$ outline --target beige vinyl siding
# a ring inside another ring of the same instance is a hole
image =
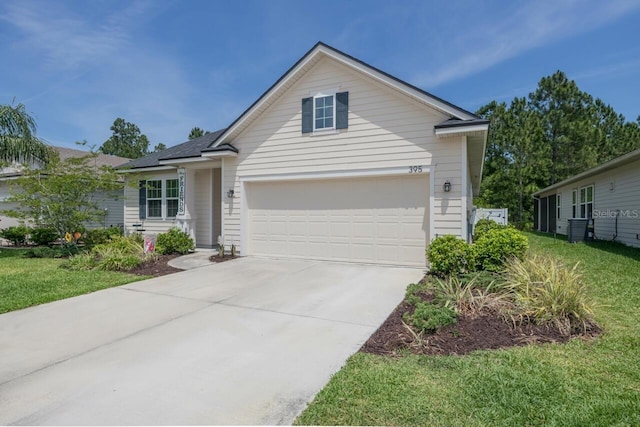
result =
[[[352,69],[340,64],[329,58],[320,61],[236,138],[231,142],[240,149],[237,158],[224,158],[224,191],[234,187],[235,197],[231,200],[224,197],[224,233],[227,241],[240,242],[240,216],[241,188],[239,178],[245,176],[356,170],[397,167],[406,167],[408,173],[410,165],[420,165],[431,168],[430,174],[435,186],[434,200],[435,234],[461,234],[461,138],[438,139],[434,134],[433,126],[448,118],[437,110],[432,110]],[[302,135],[301,130],[301,99],[320,91],[349,91],[349,127],[345,130]],[[447,179],[453,183],[451,192],[445,194],[441,188]],[[425,180],[430,179],[425,172]]]
[[[212,199],[212,184],[211,169],[196,170],[195,177],[195,200],[196,228],[195,233],[197,245],[201,247],[209,247],[213,244],[212,229],[213,222],[212,217],[213,212]]]
[[[133,224],[143,223],[146,234],[157,234],[165,232],[176,225],[175,219],[164,220],[158,219],[148,219],[140,220],[139,215],[139,191],[138,184],[139,180],[152,180],[159,179],[163,180],[170,179],[177,179],[177,171],[147,172],[145,174],[126,176],[124,214],[125,232],[128,233],[134,232]]]
[[[607,171],[561,187],[554,191],[540,195],[547,196],[554,193],[561,195],[561,217],[558,221],[557,230],[559,234],[567,234],[568,219],[572,217],[572,191],[590,185],[594,185],[594,224],[596,238],[604,240],[613,240],[615,232],[615,211],[619,209],[622,213],[618,216],[618,232],[615,240],[631,246],[640,247],[640,240],[636,237],[640,232],[640,160],[635,162]],[[610,188],[613,181],[613,190]]]

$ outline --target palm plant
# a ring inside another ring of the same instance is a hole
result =
[[[0,105],[0,163],[7,163],[18,162],[23,163],[46,162],[50,156],[50,148],[35,136],[36,126],[34,119],[27,113],[24,105],[20,103],[14,106],[10,105]]]

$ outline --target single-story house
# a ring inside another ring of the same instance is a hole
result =
[[[131,183],[125,190],[125,227],[129,233],[142,226],[146,233],[161,233],[176,225],[193,236],[198,247],[215,247],[220,235],[226,246],[235,245],[239,254],[416,266],[426,266],[425,249],[434,236],[450,234],[469,239],[473,195],[478,195],[489,123],[484,119],[321,42],[315,45],[227,128],[127,163],[122,171]]]
[[[567,235],[569,218],[593,218],[594,234],[596,239],[618,241],[630,246],[640,247],[640,150],[636,150],[543,189],[534,194],[534,229],[539,231]]]
[[[106,212],[103,223],[98,225],[105,227],[116,226],[122,226],[124,222],[123,214],[124,210],[124,203],[122,194],[116,194],[111,197],[101,197],[100,205]],[[11,182],[22,176],[21,165],[12,165],[4,168],[0,168],[0,210],[10,209],[14,207],[12,204],[6,201],[10,194],[11,186]],[[117,156],[102,154],[98,154],[92,161],[98,169],[103,166],[116,167],[128,162],[130,159]],[[51,147],[58,155],[61,161],[70,158],[80,158],[92,154],[86,151],[61,147],[53,146]],[[0,230],[12,226],[19,225],[19,221],[15,218],[5,216],[0,213]]]

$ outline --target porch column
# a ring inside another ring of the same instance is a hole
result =
[[[186,169],[181,166],[178,170],[178,186],[179,190],[178,211],[176,218],[178,226],[182,231],[186,233],[195,241],[196,231],[196,222],[197,216],[195,210],[195,169]]]

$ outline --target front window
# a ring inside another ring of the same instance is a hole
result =
[[[557,219],[560,219],[561,217],[561,195],[558,194],[556,197],[556,211],[557,209],[556,215]]]
[[[580,218],[592,218],[593,214],[593,194],[594,186],[588,186],[580,189]]]
[[[577,218],[577,190],[573,190],[572,193],[572,218]]]
[[[167,217],[172,218],[176,217],[178,210],[178,179],[170,179],[166,181],[166,203]]]
[[[335,105],[333,94],[328,96],[318,96],[314,98],[314,130],[334,129]]]
[[[147,218],[162,218],[162,180],[148,180],[147,183]]]

